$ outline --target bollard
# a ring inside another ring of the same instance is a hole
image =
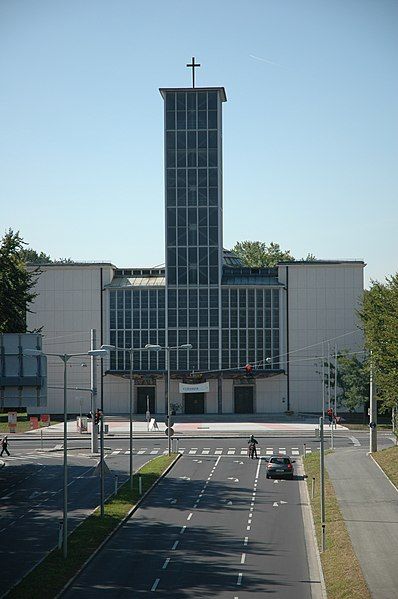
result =
[[[40,431],[41,443],[41,449],[43,449],[43,431],[42,427]]]
[[[142,494],[142,479],[141,475],[139,475],[138,480],[139,495],[141,496]]]
[[[118,491],[118,475],[115,475],[114,482],[114,494],[117,495]]]
[[[326,529],[325,531],[326,526],[325,523],[322,523],[322,552],[324,552],[326,548]]]
[[[306,457],[306,445],[304,442],[303,447],[303,456]]]
[[[311,494],[311,498],[314,499],[315,482],[315,477],[312,477],[312,481]]]
[[[62,549],[63,541],[63,520],[60,520],[59,524],[58,539],[58,550],[60,550]]]
[[[178,453],[179,438],[176,438],[176,453]]]

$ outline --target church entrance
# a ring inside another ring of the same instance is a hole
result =
[[[185,414],[204,414],[204,399],[205,393],[185,393]]]
[[[155,412],[155,386],[137,386],[137,414],[145,414],[147,410],[147,406],[149,406],[149,410],[153,415]]]
[[[235,413],[249,414],[254,412],[254,386],[236,386],[234,389],[234,407]]]

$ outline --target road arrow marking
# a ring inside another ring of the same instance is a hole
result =
[[[280,504],[287,504],[287,502],[282,500],[281,499]]]
[[[278,484],[279,482],[279,480],[275,480],[274,479],[273,484]]]
[[[273,507],[278,507],[278,503],[276,502],[274,502],[273,505]]]
[[[243,465],[244,462],[243,461],[235,460],[234,459],[234,463],[236,463],[242,465]]]
[[[232,501],[228,501],[227,504],[228,505],[232,505]]]
[[[191,479],[189,477],[185,476],[180,476],[179,478],[183,480],[185,480],[190,481]]]

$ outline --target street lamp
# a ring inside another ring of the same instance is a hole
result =
[[[177,346],[167,346],[163,347],[159,345],[147,344],[144,349],[158,351],[162,350],[166,351],[166,359],[167,381],[167,426],[168,448],[168,455],[172,454],[171,453],[171,441],[170,410],[170,350],[175,349],[177,350],[182,349],[192,349],[193,346],[190,344],[184,344]]]
[[[111,345],[102,345],[101,349],[121,351],[128,352],[130,353],[130,362],[129,385],[129,414],[130,446],[130,463],[129,467],[130,485],[131,490],[133,490],[133,366],[132,353],[135,351],[143,351],[148,349],[147,346],[140,348],[125,347],[123,348],[117,346]]]
[[[81,353],[68,354],[46,353],[41,350],[35,349],[24,349],[23,354],[30,357],[39,357],[44,356],[60,358],[64,364],[63,373],[64,382],[63,389],[64,430],[63,433],[64,448],[63,463],[64,474],[63,497],[63,526],[62,530],[63,552],[63,557],[67,559],[67,547],[68,525],[67,516],[68,518],[68,501],[67,488],[68,484],[67,467],[67,364],[70,359],[74,357],[88,356],[97,357],[103,357],[107,355],[108,351],[105,349],[95,350],[91,350]]]

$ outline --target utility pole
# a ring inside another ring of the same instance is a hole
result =
[[[377,401],[374,396],[373,387],[373,371],[372,356],[372,352],[370,352],[370,371],[369,388],[370,410],[370,424],[369,422],[370,430],[370,453],[377,452]]]
[[[91,454],[98,453],[98,427],[95,423],[95,419],[94,417],[97,407],[97,397],[96,374],[96,360],[94,356],[91,356],[90,361],[90,379],[91,401],[92,426],[91,433]],[[96,333],[95,329],[90,329],[90,349],[95,351],[96,339]]]
[[[320,436],[320,491],[321,513],[322,541],[322,551],[325,551],[326,546],[325,539],[325,529],[326,525],[325,520],[325,490],[324,467],[324,419],[322,416],[319,420]]]

